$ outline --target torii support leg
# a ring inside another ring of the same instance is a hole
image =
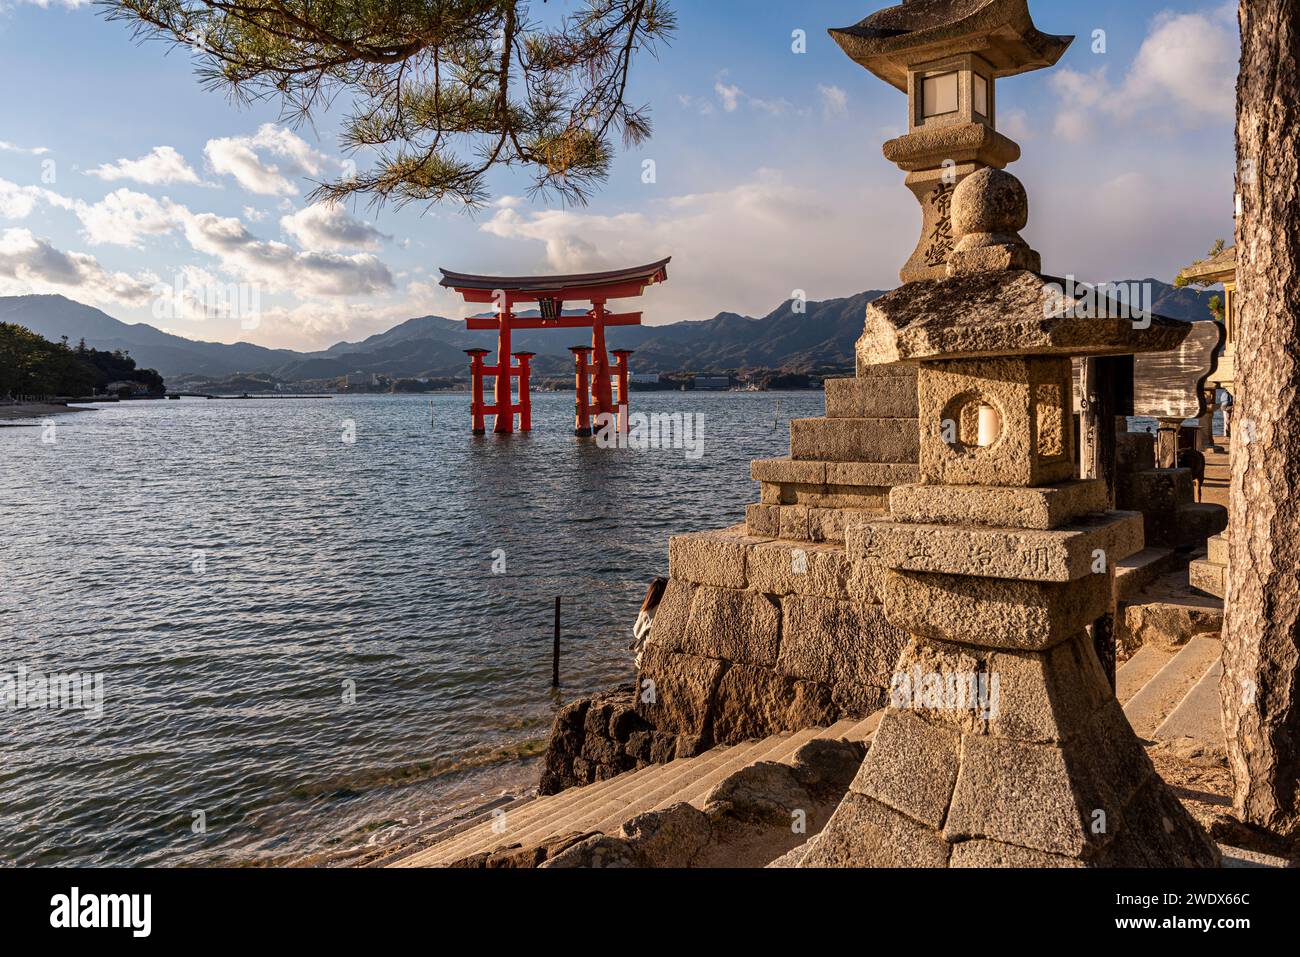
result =
[[[605,317],[605,302],[596,300],[593,304],[593,325],[592,346],[594,367],[593,372],[593,398],[598,414],[611,414],[615,412],[610,377],[610,366],[606,345],[604,321]]]
[[[521,352],[514,355],[519,361],[519,397],[518,408],[520,419],[520,432],[531,433],[531,404],[530,381],[531,374],[530,363],[535,354],[527,352]]]
[[[511,305],[507,302],[502,308],[500,316],[500,327],[497,354],[497,374],[495,382],[495,400],[496,412],[494,432],[498,434],[511,434],[514,430],[514,413],[512,407],[512,381],[513,375],[511,353]]]
[[[465,351],[471,358],[471,401],[472,435],[481,436],[486,434],[483,396],[484,358],[488,353],[486,349],[474,349]]]
[[[626,432],[628,428],[627,417],[630,405],[629,388],[629,357],[633,354],[631,350],[615,350],[613,354],[616,360],[616,370],[618,386],[617,403],[620,431]]]
[[[588,360],[591,350],[587,347],[570,347],[575,356],[575,434],[579,437],[590,437],[592,433],[590,415],[588,376]]]

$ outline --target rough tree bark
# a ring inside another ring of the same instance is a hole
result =
[[[1238,85],[1238,333],[1231,498],[1230,565],[1222,694],[1230,762],[1235,782],[1235,811],[1241,819],[1285,835],[1300,832],[1300,809],[1297,804],[1300,769],[1300,365],[1300,65],[1300,0],[1241,0],[1242,61]]]

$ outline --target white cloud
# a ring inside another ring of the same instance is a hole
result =
[[[723,83],[720,77],[715,83],[714,90],[721,101],[723,109],[727,112],[734,112],[738,107],[740,98],[744,95],[742,90],[736,85]]]
[[[83,226],[83,233],[91,244],[109,244],[140,248],[145,238],[167,234],[176,228],[178,207],[168,199],[158,200],[151,196],[122,187],[106,195],[103,200],[93,204],[76,201],[72,208]]]
[[[151,274],[131,275],[106,269],[92,255],[63,252],[44,239],[35,237],[28,229],[10,228],[0,232],[0,293],[13,295],[35,293],[62,292],[95,302],[112,301],[135,306],[144,305],[153,298],[157,277]]]
[[[1234,2],[1200,12],[1177,14],[1168,11],[1157,15],[1127,74],[1118,82],[1112,82],[1105,67],[1086,73],[1063,67],[1051,74],[1049,82],[1062,103],[1055,125],[1056,135],[1070,142],[1082,142],[1095,136],[1098,123],[1104,119],[1127,123],[1194,129],[1232,119],[1235,114],[1235,83],[1239,60],[1239,41]]]
[[[25,148],[6,141],[0,140],[0,152],[14,152],[35,155],[42,155],[50,152],[48,148],[42,147]]]
[[[1116,104],[1117,109],[1135,112],[1143,109],[1175,106],[1189,119],[1231,119],[1235,114],[1235,82],[1241,56],[1236,3],[1232,1],[1205,12],[1180,14],[1165,11],[1155,18],[1152,31],[1141,47]]]
[[[392,276],[386,265],[371,254],[344,255],[314,251],[298,252],[283,243],[257,240],[238,219],[222,217],[211,213],[194,214],[185,209],[180,218],[186,239],[194,250],[216,257],[227,271],[245,281],[263,284],[272,292],[289,292],[305,299],[339,296],[371,295],[386,291],[394,286]]]
[[[534,211],[499,209],[480,229],[524,247],[502,249],[509,269],[525,272],[574,272],[617,268],[674,255],[668,284],[648,292],[644,307],[650,323],[707,318],[722,310],[764,314],[802,288],[814,299],[856,293],[867,287],[891,288],[914,240],[915,199],[892,182],[878,193],[850,185],[835,189],[811,173],[809,182],[796,184],[775,171],[760,171],[747,181],[722,191],[684,195],[652,203],[646,211],[602,215],[573,209]],[[872,210],[873,229],[862,229],[862,210]]]
[[[368,223],[361,221],[350,215],[344,207],[337,203],[322,203],[306,207],[293,214],[282,217],[280,223],[283,230],[298,241],[306,250],[337,252],[356,249],[371,251],[380,251],[384,239],[389,238]]]
[[[847,114],[847,103],[848,99],[847,92],[842,88],[836,85],[825,85],[819,84],[817,88],[822,100],[824,114],[828,117],[841,116]]]
[[[175,183],[199,183],[199,178],[180,153],[170,146],[158,146],[137,160],[121,159],[112,164],[103,164],[96,168],[86,171],[88,175],[108,181],[128,179],[149,185],[157,185]]]
[[[316,176],[324,169],[326,158],[294,133],[271,123],[265,123],[251,136],[217,138],[207,141],[204,152],[210,166],[218,175],[230,175],[246,190],[261,195],[295,195],[301,191],[288,177]],[[280,162],[269,162],[262,154],[269,154],[278,158]]]
[[[39,202],[48,201],[57,195],[41,187],[31,186],[22,186],[4,179],[0,179],[0,219],[15,220],[24,219],[32,213]]]

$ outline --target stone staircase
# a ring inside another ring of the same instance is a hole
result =
[[[1222,643],[1212,635],[1198,635],[1174,652],[1153,644],[1145,645],[1117,671],[1116,694],[1130,723],[1140,738],[1167,742],[1189,737],[1210,752],[1222,754],[1225,749],[1218,686],[1222,673]]]
[[[570,834],[616,834],[624,823],[649,811],[661,810],[683,802],[702,810],[714,789],[738,771],[762,762],[790,764],[802,747],[817,739],[869,742],[880,717],[876,714],[862,720],[845,719],[828,728],[812,728],[728,746],[718,746],[700,755],[649,767],[581,788],[573,788],[552,796],[528,799],[498,808],[465,823],[455,833],[445,833],[435,844],[391,862],[386,866],[405,867],[445,867],[472,856],[509,846],[535,847],[550,839]]]
[[[1207,538],[1225,530],[1228,522],[1227,510],[1219,505],[1196,502],[1192,475],[1189,469],[1161,469],[1155,467],[1155,436],[1148,433],[1118,433],[1117,438],[1117,509],[1143,512],[1147,547],[1192,549],[1204,547]]]
[[[794,541],[843,543],[846,524],[887,512],[890,488],[918,481],[919,441],[916,370],[903,366],[868,368],[857,377],[825,380],[826,416],[791,421],[791,454],[788,458],[754,461],[751,466],[752,479],[761,483],[760,502],[747,507],[746,524],[748,535]]]
[[[1227,580],[1229,561],[1229,534],[1226,529],[1218,535],[1211,537],[1207,543],[1208,552],[1206,558],[1191,562],[1189,566],[1189,583],[1193,589],[1226,600]]]

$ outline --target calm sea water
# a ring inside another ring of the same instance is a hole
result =
[[[398,846],[449,813],[536,782],[538,757],[555,710],[567,700],[631,678],[630,629],[649,579],[665,573],[668,535],[738,523],[757,489],[747,476],[750,458],[786,454],[789,418],[822,414],[820,393],[742,394],[645,393],[634,396],[634,410],[701,414],[705,455],[690,461],[682,450],[602,450],[571,437],[572,396],[536,395],[532,436],[471,438],[466,396],[126,403],[57,418],[53,437],[40,427],[0,429],[0,674],[71,672],[103,676],[103,716],[68,710],[0,710],[0,863],[25,865],[314,863],[344,861],[360,849]],[[563,689],[549,690],[553,600],[563,595]]]

